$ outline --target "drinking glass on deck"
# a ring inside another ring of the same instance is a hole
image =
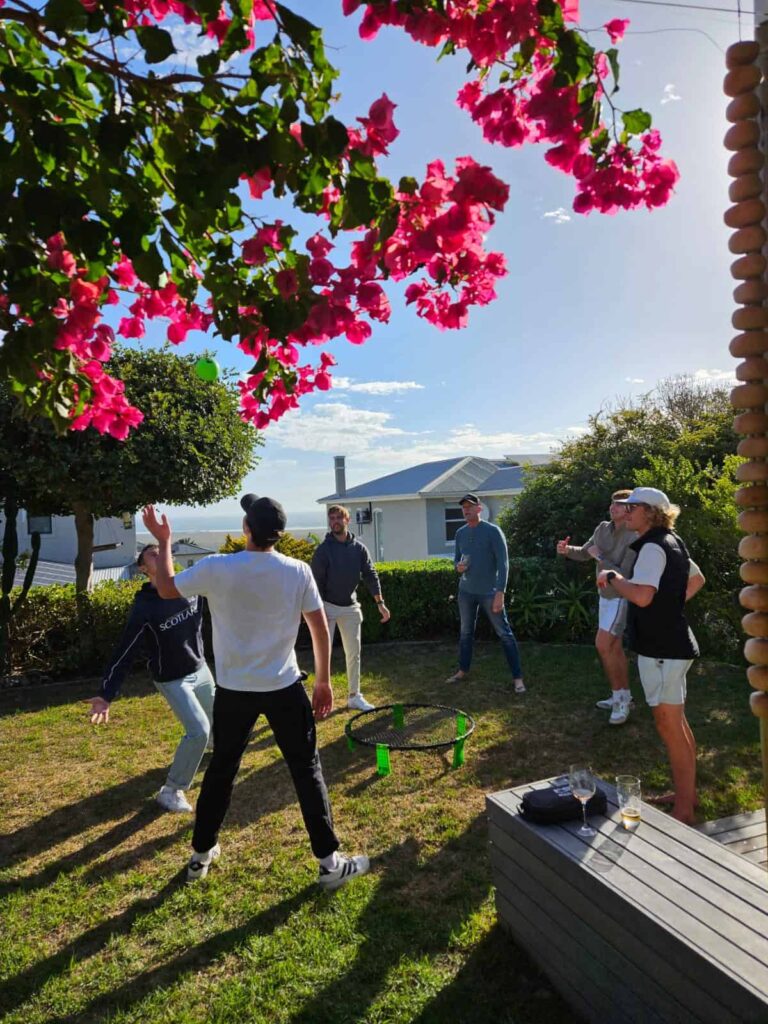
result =
[[[571,765],[569,773],[569,781],[572,794],[582,803],[583,823],[577,834],[586,837],[592,837],[598,833],[587,823],[586,812],[586,805],[588,801],[595,794],[597,786],[595,778],[590,767],[579,765]]]
[[[641,819],[641,783],[639,778],[628,775],[617,775],[616,782],[618,802],[624,828],[629,831],[635,831]]]

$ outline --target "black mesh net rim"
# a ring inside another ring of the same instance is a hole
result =
[[[475,722],[471,715],[461,709],[445,705],[430,703],[396,703],[378,706],[372,709],[358,713],[349,720],[345,727],[345,735],[356,744],[373,747],[384,746],[391,750],[429,750],[449,748],[467,739],[473,732],[475,728]],[[354,734],[354,727],[370,716],[387,711],[392,711],[398,707],[406,711],[410,709],[429,709],[447,712],[454,716],[463,715],[466,721],[466,731],[461,735],[448,740],[428,743],[403,743],[383,742],[375,738],[368,738]]]

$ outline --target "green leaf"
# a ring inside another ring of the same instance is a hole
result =
[[[651,115],[639,108],[638,109],[627,111],[622,114],[622,120],[625,131],[630,135],[639,135],[646,131],[651,127],[652,121]]]
[[[619,91],[619,85],[620,67],[618,61],[618,51],[615,47],[606,51],[606,56],[610,64],[614,83],[614,87],[611,93],[615,93]]]
[[[144,51],[147,64],[159,63],[165,60],[176,52],[170,32],[153,26],[137,28],[136,33],[138,40]]]

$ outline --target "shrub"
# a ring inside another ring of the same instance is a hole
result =
[[[128,581],[108,581],[98,585],[90,595],[76,596],[74,585],[34,587],[11,629],[11,655],[14,674],[55,676],[99,675],[122,631],[135,593],[143,579]],[[519,639],[546,642],[591,642],[595,632],[597,593],[589,566],[546,557],[511,558],[507,603],[511,624]],[[362,585],[358,591],[364,614],[363,642],[458,639],[459,619],[456,597],[459,579],[449,559],[383,563],[377,566],[384,595],[392,614],[390,622],[383,625],[371,597]],[[704,588],[686,608],[703,655],[726,661],[739,661],[743,638],[740,627],[741,610],[735,593]],[[482,614],[478,620],[477,639],[490,639],[494,632]],[[210,656],[210,624],[206,622],[204,630],[206,649]],[[299,646],[306,646],[310,640],[304,628],[299,635]],[[311,542],[299,541],[303,548],[312,548]]]
[[[284,534],[275,545],[275,550],[289,557],[309,563],[319,541],[313,535],[306,539],[295,538],[289,534]],[[219,549],[219,553],[230,553],[245,550],[245,537],[241,536],[237,537],[227,534],[224,544]]]

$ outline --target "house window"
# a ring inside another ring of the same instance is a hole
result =
[[[446,507],[444,511],[445,519],[445,535],[446,543],[453,543],[457,531],[464,523],[464,518],[460,505],[453,507]]]
[[[27,515],[27,532],[29,535],[36,533],[50,535],[52,534],[52,517],[48,515],[39,516]]]
[[[192,567],[194,564],[194,559],[188,557],[187,562],[187,567]]]

